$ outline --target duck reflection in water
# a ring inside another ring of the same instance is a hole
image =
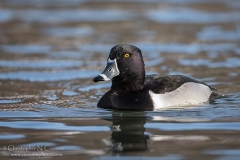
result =
[[[113,124],[110,126],[112,133],[111,139],[112,141],[111,148],[113,152],[117,152],[136,151],[141,151],[146,150],[148,149],[147,140],[149,139],[149,135],[145,135],[145,130],[144,126],[146,122],[145,112],[132,112],[114,111],[112,115],[112,120]]]

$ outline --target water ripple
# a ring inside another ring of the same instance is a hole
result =
[[[5,72],[0,73],[0,79],[9,80],[9,79],[14,80],[22,80],[34,82],[41,82],[52,81],[69,80],[81,78],[91,78],[95,76],[99,73],[99,71],[77,70],[62,70],[60,71],[53,71],[49,72],[45,71],[44,72],[38,71],[27,71],[9,72]]]
[[[6,127],[20,129],[28,129],[53,130],[60,130],[73,131],[90,132],[97,132],[110,131],[109,127],[105,126],[68,126],[62,123],[52,122],[31,121],[16,121],[14,122],[0,122],[0,126],[2,127]]]
[[[6,104],[19,103],[24,101],[20,99],[19,99],[0,99],[0,104]]]
[[[170,131],[190,130],[240,130],[240,122],[230,122],[226,123],[146,123],[145,126],[146,128],[150,128],[163,130]]]
[[[110,82],[108,83],[100,83],[92,85],[87,85],[89,86],[82,87],[77,90],[84,92],[85,92],[95,89],[97,89],[110,88],[111,84]]]
[[[0,60],[0,66],[3,67],[20,68],[67,68],[79,66],[82,66],[83,63],[80,61],[76,61],[58,60],[17,60],[19,61],[15,60],[11,61],[7,60]]]
[[[59,27],[56,27],[52,28],[46,28],[42,30],[42,33],[49,36],[66,37],[76,37],[80,36],[83,37],[90,36],[94,33],[94,29],[89,27],[83,27],[73,28]]]
[[[135,43],[135,45],[139,47],[143,52],[143,53],[146,52],[150,53],[153,52],[153,53],[157,51],[160,52],[168,52],[181,53],[192,54],[196,54],[200,52],[207,51],[205,52],[213,51],[217,51],[221,52],[231,50],[234,48],[236,48],[237,45],[233,43],[226,43],[208,44],[190,43],[189,44],[171,43]]]
[[[0,23],[4,23],[12,19],[13,17],[13,12],[10,10],[2,10],[1,8],[0,13]]]
[[[0,134],[0,140],[13,140],[25,138],[26,136],[22,134]]]
[[[161,10],[154,10],[148,11],[146,12],[146,16],[151,20],[162,23],[194,23],[198,24],[211,23],[222,23],[235,22],[239,21],[239,18],[240,12],[232,12],[218,13],[202,11],[192,10],[194,9],[178,8],[167,8],[169,9]]]
[[[222,68],[220,67],[233,68],[240,67],[240,58],[228,58],[224,61],[220,62],[214,62],[210,60],[200,59],[195,60],[189,59],[181,59],[177,62],[181,65],[188,66],[206,66],[210,68]]]
[[[1,49],[5,52],[15,53],[22,54],[26,54],[41,53],[45,53],[51,50],[52,47],[47,45],[31,44],[22,45],[18,44],[19,45],[1,45]]]
[[[209,41],[216,40],[230,40],[235,41],[240,40],[240,28],[239,26],[236,30],[226,31],[222,30],[220,26],[213,26],[209,27],[206,27],[198,33],[197,34],[197,38],[200,40],[205,40]]]
[[[196,54],[200,52],[207,51],[205,52],[216,51],[220,51],[220,52],[232,50],[232,49],[237,47],[237,45],[233,43],[225,43],[209,44],[189,43],[190,44],[172,43],[137,43],[133,42],[132,44],[139,47],[143,52],[143,54],[146,52],[152,54],[154,54],[154,57],[156,57],[155,55],[160,53],[156,53],[158,52],[168,52],[181,53],[192,54]],[[80,51],[85,52],[101,52],[106,54],[106,57],[109,51],[115,44],[82,44],[77,46]]]
[[[93,22],[110,21],[114,21],[131,20],[133,17],[133,13],[130,11],[124,10],[126,11],[120,10],[91,10],[78,10],[80,9],[75,10],[73,9],[69,10],[65,9],[66,10],[32,10],[18,11],[14,11],[15,15],[14,13],[15,18],[23,21],[30,22],[52,23],[73,22],[79,22],[83,21],[88,22]]]
[[[81,5],[83,3],[87,1],[85,0],[67,0],[69,1],[61,0],[50,0],[52,1],[46,0],[30,0],[32,1],[26,0],[7,0],[5,3],[9,4],[7,5],[20,6],[66,6],[64,7],[69,6]]]

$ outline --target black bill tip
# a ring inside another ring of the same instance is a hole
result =
[[[93,78],[94,83],[95,82],[104,81],[106,80],[100,75],[99,75]]]

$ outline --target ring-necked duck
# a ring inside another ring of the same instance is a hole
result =
[[[144,110],[152,110],[160,108],[164,108],[172,106],[185,105],[193,105],[202,103],[207,102],[215,97],[216,95],[213,88],[204,83],[185,76],[179,75],[174,75],[162,77],[159,77],[155,75],[145,76],[145,72],[144,63],[142,55],[141,50],[135,46],[127,44],[121,44],[114,46],[111,50],[107,61],[107,65],[103,72],[94,78],[93,79],[94,82],[103,81],[107,81],[112,80],[112,85],[110,90],[102,96],[97,105],[99,108],[114,109],[121,109]]]

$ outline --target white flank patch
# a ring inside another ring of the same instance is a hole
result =
[[[206,102],[208,101],[210,96],[212,92],[210,88],[208,86],[201,84],[192,82],[189,82],[185,83],[175,90],[171,92],[167,92],[163,94],[157,94],[150,90],[149,89],[149,93],[152,99],[154,105],[154,109],[164,108],[166,107],[179,106],[190,105],[194,105]]]
[[[110,79],[104,74],[99,74],[99,76],[103,77],[104,81],[109,81]]]

